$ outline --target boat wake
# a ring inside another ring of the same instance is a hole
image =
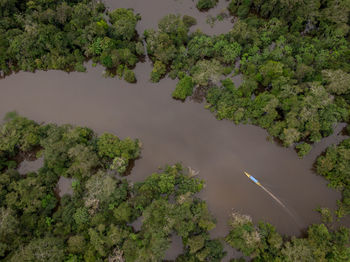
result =
[[[283,208],[288,209],[283,203],[284,202],[282,202],[270,191],[266,188],[264,186],[260,185],[261,188],[268,194],[279,204],[283,207]]]
[[[285,210],[293,219],[295,223],[299,226],[300,226],[300,223],[298,221],[297,217],[284,205],[282,201],[281,201],[270,191],[266,188],[254,177],[248,173],[246,172],[244,172],[245,175],[257,185],[261,188],[269,195]]]
[[[269,195],[286,211],[293,219],[296,224],[299,225],[300,225],[297,218],[296,217],[293,213],[293,212],[290,211],[283,202],[278,199],[273,193],[266,188],[260,184],[259,186]]]

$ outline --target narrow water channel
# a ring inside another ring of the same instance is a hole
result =
[[[320,222],[320,217],[314,210],[319,206],[335,208],[339,193],[328,188],[324,179],[313,172],[313,164],[317,156],[330,144],[339,142],[343,137],[337,134],[343,126],[339,126],[336,133],[315,146],[309,155],[301,160],[293,150],[282,147],[267,140],[267,133],[259,127],[248,125],[236,125],[228,121],[219,121],[201,104],[190,101],[184,103],[171,99],[171,94],[177,82],[167,78],[156,84],[150,83],[149,78],[151,67],[149,62],[137,65],[135,72],[138,79],[137,84],[129,84],[118,79],[104,78],[102,74],[103,68],[87,66],[87,73],[67,73],[56,71],[29,73],[21,72],[0,80],[0,119],[9,111],[15,110],[20,114],[39,122],[64,124],[68,123],[91,128],[99,133],[110,132],[122,137],[139,138],[143,143],[142,157],[137,161],[128,179],[139,182],[163,165],[178,162],[199,171],[198,177],[206,180],[206,188],[200,193],[200,197],[208,202],[210,210],[218,220],[217,228],[212,231],[213,236],[224,236],[227,232],[227,220],[232,209],[252,216],[254,221],[264,220],[275,225],[281,234],[298,235],[311,223]],[[108,0],[107,5],[112,8],[123,7],[131,7],[141,14],[143,19],[138,26],[139,32],[151,27],[155,28],[159,19],[169,13],[179,13],[195,16],[199,22],[196,27],[209,34],[216,34],[226,32],[233,26],[230,21],[219,22],[212,28],[205,22],[207,14],[201,14],[194,7],[194,2],[185,0],[122,0],[116,1]],[[253,175],[291,211],[292,216],[267,194],[244,176],[244,170]],[[220,1],[219,6],[210,13],[215,15],[226,5],[226,1]]]

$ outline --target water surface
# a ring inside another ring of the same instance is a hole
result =
[[[254,221],[264,220],[275,225],[281,234],[298,235],[310,224],[320,222],[320,216],[313,210],[319,206],[335,208],[339,193],[328,188],[324,179],[313,172],[313,164],[317,156],[329,145],[340,141],[345,137],[334,135],[317,144],[308,156],[301,160],[297,156],[294,150],[281,147],[267,140],[267,133],[259,127],[248,125],[235,125],[229,121],[219,121],[201,104],[188,101],[184,103],[171,99],[171,94],[177,82],[167,78],[156,84],[150,83],[149,78],[151,63],[138,64],[135,70],[139,82],[133,85],[117,79],[107,79],[102,76],[102,67],[92,68],[89,64],[87,73],[66,73],[59,71],[38,72],[34,74],[22,72],[0,80],[0,115],[1,119],[8,111],[15,110],[22,115],[39,122],[64,124],[68,123],[92,128],[99,133],[110,132],[124,138],[128,136],[141,139],[143,146],[142,157],[138,160],[128,179],[139,182],[163,165],[178,162],[199,171],[198,177],[205,179],[207,186],[199,195],[208,203],[210,210],[218,220],[217,228],[211,232],[213,236],[224,236],[228,230],[226,222],[232,209],[252,216]],[[205,22],[207,13],[201,14],[195,7],[195,2],[183,0],[121,0],[117,1],[107,0],[107,4],[112,8],[123,7],[132,7],[144,17],[138,26],[139,33],[148,28],[156,28],[159,19],[169,13],[178,13],[191,15],[197,18],[198,24],[195,29],[200,28],[207,34],[217,34],[227,32],[232,26],[229,20],[219,22],[212,28]],[[243,173],[245,171],[253,175],[289,209],[293,216],[287,212],[265,192],[249,180]],[[168,259],[173,258],[180,248],[179,241],[174,241],[174,248],[166,254]],[[221,0],[218,7],[209,12],[215,16],[227,3]],[[230,250],[229,258],[234,251]],[[342,126],[338,126],[338,133]]]

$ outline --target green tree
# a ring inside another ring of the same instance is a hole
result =
[[[205,243],[207,237],[202,235],[198,235],[193,237],[188,240],[188,245],[190,249],[190,253],[195,253],[204,247]]]
[[[296,149],[298,150],[298,154],[301,158],[308,154],[312,148],[313,147],[309,144],[305,143],[301,143],[301,144],[296,145]]]
[[[75,221],[75,222],[78,226],[86,224],[89,220],[89,214],[86,208],[84,207],[80,207],[82,208],[78,208],[74,214],[73,217]]]
[[[193,92],[194,84],[191,77],[186,75],[184,78],[180,79],[172,95],[174,98],[184,100],[189,96],[191,96]]]
[[[63,242],[61,239],[50,237],[46,237],[41,239],[34,239],[29,242],[29,244],[18,250],[10,260],[11,261],[30,261],[47,262],[45,261],[51,262],[64,261],[64,247]]]
[[[192,26],[196,25],[197,24],[197,20],[193,17],[192,16],[184,15],[182,19],[184,24],[189,28]]]
[[[326,85],[326,89],[330,92],[339,95],[345,94],[349,92],[350,90],[350,74],[347,73],[339,69],[340,70],[323,70],[322,73],[323,77],[329,85]]]
[[[75,236],[71,236],[68,240],[68,248],[69,252],[74,253],[83,253],[85,248],[86,248],[86,242],[84,237],[80,235],[73,235]]]
[[[196,5],[196,6],[200,11],[204,11],[212,8],[215,7],[218,1],[219,0],[199,0]]]
[[[109,13],[109,17],[110,21],[113,25],[117,36],[119,38],[127,40],[130,40],[135,37],[136,31],[135,29],[137,22],[140,18],[140,17],[134,14],[132,10],[128,9],[121,8],[117,9],[116,9]]]
[[[128,69],[125,69],[124,73],[124,77],[125,81],[127,81],[129,83],[136,83],[136,78],[134,72]]]
[[[156,61],[152,70],[151,74],[151,78],[152,82],[159,82],[161,78],[165,75],[167,71],[166,67],[162,62],[158,61]]]
[[[221,65],[217,60],[213,59],[214,60],[204,60],[198,61],[196,65],[193,67],[192,71],[192,75],[193,81],[197,84],[201,86],[208,86],[210,82],[214,83],[218,83],[220,77],[223,71],[223,67]]]

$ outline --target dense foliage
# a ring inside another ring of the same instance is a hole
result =
[[[27,71],[57,69],[68,71],[85,71],[84,61],[91,58],[96,62],[100,63],[113,75],[118,68],[122,76],[125,69],[125,80],[135,83],[135,76],[129,69],[133,68],[143,54],[143,45],[136,32],[135,28],[140,16],[134,14],[132,10],[120,8],[106,14],[104,4],[93,0],[60,1],[31,1],[5,0],[0,3],[0,75],[6,75],[14,71],[23,70]]]
[[[350,249],[348,245],[349,241],[349,230],[342,227],[336,231],[332,231],[327,228],[325,224],[313,225],[309,226],[306,238],[299,238],[293,237],[290,239],[285,239],[277,233],[274,227],[270,224],[261,222],[256,227],[249,216],[237,213],[233,213],[229,223],[231,228],[230,232],[226,238],[227,243],[241,251],[246,256],[250,256],[253,261],[260,261],[279,262],[283,261],[290,262],[336,261],[338,262],[350,260]],[[243,259],[239,259],[234,261],[246,261]]]
[[[254,1],[240,1],[232,0],[229,6],[230,12],[239,17],[229,35],[242,45],[243,49],[239,71],[243,74],[244,82],[239,88],[225,84],[221,87],[214,87],[208,94],[208,101],[216,112],[219,118],[231,119],[237,122],[251,122],[267,129],[271,136],[278,137],[286,147],[301,141],[308,143],[318,142],[322,137],[330,135],[333,131],[333,124],[342,121],[348,121],[349,116],[350,68],[349,19],[350,1],[266,1],[262,2]],[[305,145],[298,145],[299,154],[303,156],[311,147]]]
[[[232,31],[218,36],[208,36],[199,32],[190,33],[179,16],[169,15],[160,21],[158,31],[150,30],[145,32],[148,54],[155,64],[152,74],[158,77],[151,77],[156,82],[168,72],[170,77],[182,79],[186,75],[192,78],[194,84],[207,90],[206,98],[210,109],[216,113],[218,119],[229,119],[237,123],[252,123],[267,129],[270,135],[280,140],[284,146],[295,145],[301,157],[308,153],[312,143],[320,141],[322,137],[332,135],[334,123],[349,120],[350,100],[350,59],[349,24],[350,1],[319,1],[315,0],[301,1],[250,1],[231,0],[228,9],[236,17]],[[244,81],[239,87],[235,87],[230,78],[223,80],[224,76],[229,74],[238,60],[240,65],[235,72],[241,74]],[[183,99],[192,93],[188,91],[174,97]],[[182,82],[177,87],[176,95],[181,90]]]
[[[325,154],[318,157],[316,165],[317,169],[317,172],[323,176],[330,181],[329,186],[342,191],[342,201],[339,202],[338,216],[344,216],[350,213],[350,139],[343,140],[338,146],[334,145],[330,146],[326,151]]]
[[[225,35],[210,37],[198,32],[189,35],[189,28],[188,23],[185,23],[185,18],[171,14],[161,19],[158,25],[158,32],[152,29],[144,31],[148,54],[154,63],[151,79],[157,82],[169,72],[169,77],[181,79],[188,75],[185,80],[188,84],[191,77],[194,85],[208,86],[211,83],[218,83],[222,74],[227,74],[232,71],[235,60],[241,53],[241,46],[237,43],[230,40],[229,36]],[[182,98],[191,94],[191,92],[185,92]],[[178,85],[183,86],[184,82],[182,82]]]
[[[220,261],[225,254],[221,242],[210,238],[208,231],[215,227],[215,223],[204,202],[193,196],[203,188],[203,181],[190,177],[188,172],[179,165],[168,166],[160,173],[153,174],[141,182],[132,184],[123,179],[118,179],[115,173],[123,174],[130,162],[138,157],[140,153],[139,141],[127,138],[122,140],[111,134],[95,135],[91,129],[67,125],[59,126],[53,124],[41,125],[22,117],[13,114],[1,128],[0,139],[0,259],[7,261],[138,261],[161,261],[170,245],[171,234],[176,234],[183,239],[184,253],[178,257],[176,261]],[[17,162],[33,151],[44,158],[44,166],[35,172],[20,175],[16,170]],[[72,184],[74,191],[73,195],[66,195],[59,199],[56,193],[56,185],[61,176],[73,178]],[[131,224],[138,219],[142,220],[141,230],[135,230]]]

